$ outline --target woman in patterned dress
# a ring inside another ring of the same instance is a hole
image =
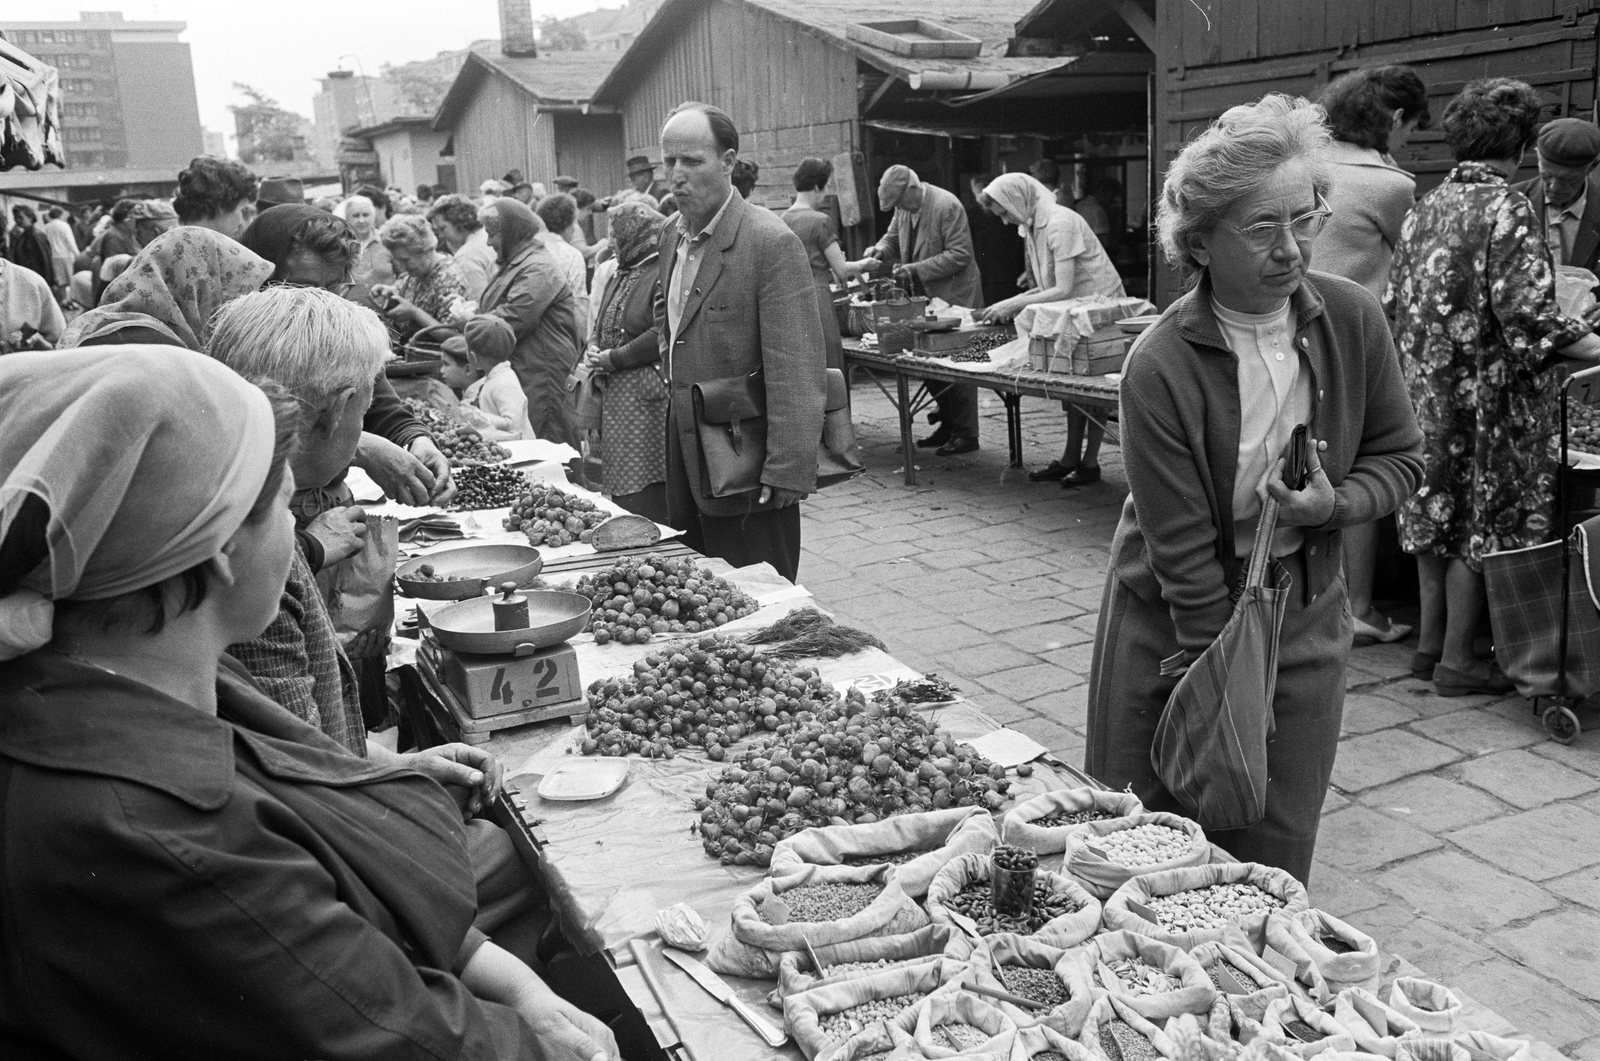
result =
[[[665,216],[641,203],[633,202],[614,207],[608,215],[609,229],[618,262],[617,272],[607,281],[597,312],[597,329],[586,359],[603,377],[601,428],[604,488],[620,506],[661,523],[666,523],[665,466],[666,422],[668,391],[661,374],[657,330],[654,324],[653,305],[659,274],[658,243]]]
[[[379,286],[374,294],[391,294],[398,300],[384,311],[392,328],[402,343],[425,327],[435,326],[447,319],[452,300],[466,298],[466,285],[459,268],[451,257],[439,251],[437,237],[424,217],[417,215],[398,215],[385,223],[380,231],[380,237],[400,278],[393,288]]]
[[[1440,126],[1459,163],[1441,185],[1424,197],[1402,227],[1385,296],[1402,368],[1426,442],[1423,485],[1398,511],[1402,548],[1418,557],[1422,604],[1419,643],[1412,670],[1445,696],[1510,692],[1514,686],[1496,666],[1474,658],[1473,641],[1484,603],[1482,559],[1488,553],[1540,544],[1549,538],[1552,522],[1557,384],[1553,355],[1600,360],[1600,341],[1583,322],[1563,314],[1557,305],[1552,260],[1528,198],[1508,186],[1539,123],[1540,98],[1527,84],[1503,78],[1471,82],[1447,106]]]

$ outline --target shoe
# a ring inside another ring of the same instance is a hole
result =
[[[952,440],[952,432],[946,427],[940,425],[933,434],[925,438],[917,440],[915,444],[917,448],[938,448],[944,446]]]
[[[1439,664],[1434,669],[1433,679],[1437,694],[1443,697],[1455,697],[1474,694],[1501,695],[1515,691],[1516,686],[1497,665],[1491,663],[1488,678],[1480,679]]]
[[[1436,653],[1417,651],[1413,656],[1410,666],[1412,678],[1423,681],[1432,681],[1441,656]]]
[[[1052,481],[1059,482],[1076,468],[1076,465],[1068,466],[1057,460],[1051,462],[1048,466],[1028,473],[1029,480],[1036,482]]]
[[[953,456],[977,451],[980,447],[979,442],[976,438],[953,438],[935,451],[938,456]]]
[[[1413,628],[1409,625],[1397,623],[1386,617],[1382,617],[1385,625],[1381,628],[1368,623],[1356,617],[1353,622],[1353,641],[1358,646],[1369,645],[1375,643],[1392,643],[1403,639],[1410,634]]]
[[[1101,471],[1098,466],[1090,467],[1079,465],[1067,473],[1060,481],[1062,488],[1070,489],[1099,482],[1101,478]]]

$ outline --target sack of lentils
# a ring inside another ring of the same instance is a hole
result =
[[[1190,866],[1203,865],[1210,861],[1210,844],[1198,823],[1174,814],[1152,812],[1087,823],[1067,837],[1062,869],[1102,901],[1133,876]]]
[[[989,852],[999,841],[992,815],[979,807],[961,807],[925,812],[895,815],[869,824],[813,827],[781,840],[773,850],[770,873],[776,877],[808,865],[894,865],[901,888],[913,898],[922,898],[937,871],[957,855]]]
[[[1121,886],[1105,904],[1104,917],[1106,928],[1128,930],[1189,950],[1203,942],[1221,940],[1231,927],[1242,932],[1254,950],[1260,951],[1265,942],[1265,925],[1268,915],[1276,909],[1295,914],[1310,907],[1305,888],[1285,871],[1255,863],[1213,863],[1136,876]],[[1130,908],[1130,903],[1139,904],[1156,916],[1154,924]]]
[[[1090,822],[1115,819],[1142,813],[1145,808],[1134,794],[1085,787],[1047,792],[1019,804],[1003,815],[999,832],[1003,843],[1045,854],[1064,850],[1068,837]]]
[[[1369,991],[1378,990],[1381,974],[1381,965],[1375,940],[1331,915],[1312,909],[1293,915],[1279,912],[1270,916],[1266,926],[1266,943],[1296,965],[1295,981],[1320,1005],[1328,1005],[1335,996],[1347,987],[1360,987]]]
[[[870,937],[832,945],[812,946],[823,967],[820,971],[815,968],[810,954],[804,951],[784,953],[779,960],[777,994],[779,998],[828,983],[872,974],[901,964],[946,959],[964,964],[972,954],[972,941],[954,926],[930,924],[913,932],[898,935]]]
[[[893,867],[881,866],[809,866],[780,878],[769,878],[735,900],[729,931],[720,935],[711,948],[707,964],[720,973],[756,978],[776,978],[782,954],[820,945],[836,944],[876,936],[894,936],[927,926],[928,916],[906,895],[894,879]]]
[[[1119,996],[1107,994],[1101,996],[1092,1007],[1079,1036],[1079,1042],[1093,1056],[1104,1061],[1154,1061],[1159,1057],[1178,1059],[1174,1043],[1165,1033],[1135,1011]]]
[[[1120,996],[1127,1005],[1146,1019],[1161,1021],[1182,1013],[1205,1015],[1218,993],[1201,967],[1190,955],[1174,946],[1126,931],[1113,931],[1100,934],[1076,951],[1080,962],[1091,970],[1097,987],[1106,992]]]
[[[1357,1048],[1354,1039],[1333,1017],[1305,998],[1292,994],[1269,1004],[1261,1022],[1263,1033],[1300,1058],[1310,1058],[1329,1051],[1347,1053]]]
[[[1401,1037],[1418,1034],[1420,1030],[1415,1022],[1386,1004],[1374,993],[1361,988],[1347,988],[1334,999],[1333,1016],[1343,1029],[1350,1034],[1359,1050],[1393,1059],[1399,1058]]]
[[[1462,1010],[1462,1003],[1448,988],[1433,982],[1411,977],[1399,977],[1392,984],[1389,1005],[1419,1026],[1423,1033],[1452,1034]]]
[[[1238,945],[1225,940],[1203,943],[1191,950],[1190,955],[1199,964],[1218,991],[1238,1004],[1244,1013],[1257,1021],[1261,1020],[1269,1003],[1290,994],[1289,985],[1278,971],[1255,954],[1241,941]]]
[[[1045,1009],[1023,1008],[1001,1000],[993,1003],[1021,1026],[1036,1022],[1053,1028],[1063,1036],[1073,1038],[1078,1034],[1096,995],[1091,975],[1074,951],[1045,944],[1028,937],[1002,933],[983,939],[968,965],[968,978],[981,986],[997,989],[1045,1005]]]
[[[967,854],[954,859],[941,870],[929,887],[924,906],[935,924],[956,924],[975,938],[1010,932],[1056,947],[1072,947],[1093,935],[1101,924],[1101,903],[1064,874],[1036,871],[1033,913],[1028,919],[1003,916],[993,907],[990,882],[992,855]]]
[[[896,1042],[886,1025],[894,1025],[909,1036],[917,1021],[916,1008],[949,981],[952,971],[941,967],[941,963],[922,963],[890,969],[875,975],[832,983],[785,997],[783,1004],[785,1026],[810,1061],[835,1061],[844,1057],[841,1048],[859,1037],[885,1051],[893,1049]],[[854,1044],[852,1056],[860,1056],[861,1045]]]
[[[1098,1061],[1095,1057],[1072,1036],[1065,1035],[1051,1026],[1042,1023],[1018,1029],[1010,1061]]]
[[[1422,1035],[1407,1037],[1401,1040],[1401,1049],[1400,1056],[1403,1061],[1471,1061],[1471,1056],[1466,1049],[1448,1037]]]
[[[918,1011],[917,1025],[913,1033],[918,1048],[924,1057],[933,1059],[990,1057],[1000,1061],[1008,1061],[1017,1029],[1016,1022],[986,1000],[964,991],[948,990],[934,994]]]

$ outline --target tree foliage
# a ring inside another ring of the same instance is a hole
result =
[[[541,49],[551,51],[581,51],[586,49],[588,42],[586,33],[577,19],[558,19],[551,17],[546,17],[539,22],[539,42]]]
[[[295,160],[297,149],[304,150],[304,140],[301,130],[304,119],[288,110],[253,86],[235,82],[232,88],[248,100],[245,104],[229,104],[234,117],[240,161],[245,163],[286,162]]]
[[[413,115],[430,115],[435,112],[443,100],[455,78],[455,73],[432,64],[416,63],[397,66],[385,65],[382,70],[382,77],[394,86],[404,112]]]

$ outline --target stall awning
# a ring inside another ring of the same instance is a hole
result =
[[[933,136],[948,139],[978,139],[988,136],[1030,136],[1042,139],[1058,139],[1061,135],[1059,130],[1016,128],[998,128],[991,124],[926,123],[871,119],[863,122],[864,126],[899,134]]]

